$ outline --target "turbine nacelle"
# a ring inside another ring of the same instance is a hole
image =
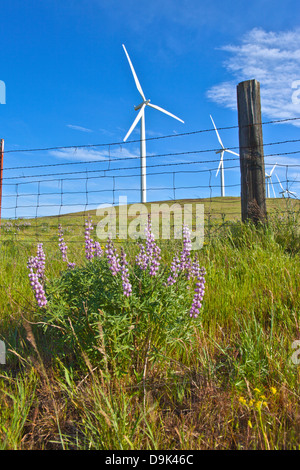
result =
[[[146,100],[141,103],[137,106],[134,106],[134,108],[137,112],[145,103],[145,105],[149,104],[151,100],[149,99],[150,100]]]

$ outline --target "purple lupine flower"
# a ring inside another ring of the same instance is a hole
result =
[[[131,295],[132,291],[132,287],[129,281],[129,271],[127,267],[128,263],[126,260],[126,254],[122,247],[121,249],[121,264],[122,282],[123,292],[125,296],[129,297]]]
[[[140,249],[140,253],[136,256],[136,263],[140,268],[142,270],[146,270],[147,268],[148,262],[148,258],[146,253],[145,248],[142,244],[139,244]]]
[[[63,230],[61,225],[60,223],[58,227],[59,241],[59,248],[62,254],[62,258],[64,262],[67,262],[67,265],[69,269],[73,269],[76,265],[75,263],[68,262],[67,251],[68,248],[64,240],[63,235]]]
[[[151,219],[149,214],[148,216],[148,221],[147,225],[145,229],[146,239],[145,247],[140,243],[140,253],[136,257],[136,262],[140,269],[145,270],[149,267],[149,276],[155,276],[159,268],[161,256],[160,257],[161,250],[155,242],[154,236],[151,231]]]
[[[180,270],[183,271],[187,268],[189,268],[189,264],[191,248],[192,247],[191,242],[191,237],[189,228],[186,224],[183,227],[183,249],[181,253],[180,262]]]
[[[44,279],[45,261],[45,255],[43,251],[43,244],[41,243],[37,245],[37,256],[35,257],[30,257],[28,261],[28,267],[36,270],[37,275],[39,279],[43,280]]]
[[[95,257],[100,257],[98,258],[102,257],[103,253],[103,251],[99,242],[97,241],[95,241],[94,244],[94,251]]]
[[[40,279],[44,279],[45,273],[44,275],[45,267],[45,255],[43,249],[43,245],[41,242],[37,247],[37,274]]]
[[[58,227],[59,239],[59,248],[62,254],[62,257],[63,261],[67,262],[67,248],[68,248],[64,240],[63,236],[63,232],[61,224],[60,223]]]
[[[67,265],[68,269],[74,269],[76,267],[76,263],[72,262],[74,263],[70,262],[67,262]]]
[[[174,257],[170,267],[171,273],[167,280],[167,285],[173,285],[176,281],[180,272],[184,272],[188,281],[193,273],[193,267],[191,259],[191,236],[190,231],[188,226],[184,225],[182,230],[183,234],[183,248],[180,254],[180,259],[176,253],[175,257]]]
[[[194,289],[195,292],[190,311],[190,317],[195,317],[196,319],[199,314],[200,308],[202,307],[202,303],[201,303],[203,299],[205,290],[205,280],[204,275],[205,277],[206,272],[204,268],[199,269],[199,276],[198,274],[195,290]]]
[[[106,253],[108,262],[110,266],[110,269],[113,275],[116,275],[118,271],[119,272],[121,267],[120,264],[118,255],[112,241],[110,237],[109,236],[106,246]]]
[[[171,273],[167,280],[167,285],[172,285],[175,283],[178,276],[178,273],[180,264],[180,260],[177,254],[176,254],[173,259],[170,267]]]
[[[43,307],[47,305],[47,300],[46,298],[44,289],[41,283],[39,282],[37,273],[33,273],[32,267],[29,274],[30,283],[34,292],[39,307]]]
[[[47,302],[43,285],[44,280],[45,276],[44,272],[45,270],[45,253],[44,255],[42,244],[38,244],[37,251],[37,257],[30,257],[28,260],[27,266],[29,270],[29,276],[30,284],[32,288],[39,307],[43,307],[46,306]],[[33,272],[35,268],[36,272]]]
[[[200,267],[198,259],[196,254],[195,253],[194,259],[192,264],[191,273],[194,278],[196,278],[200,276]]]
[[[86,257],[89,261],[90,260],[94,257],[94,243],[92,239],[91,238],[90,233],[93,229],[92,221],[89,216],[88,220],[85,221],[85,249]]]

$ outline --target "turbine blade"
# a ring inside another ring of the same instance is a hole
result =
[[[125,142],[129,136],[136,126],[142,115],[144,111],[145,105],[146,104],[143,104],[133,123],[130,128],[125,137],[123,140]]]
[[[213,120],[212,116],[210,114],[210,117],[211,119],[216,132],[218,140],[223,149],[224,149],[224,147],[221,139],[217,129]]]
[[[272,180],[270,178],[270,181],[272,188],[274,196],[274,198],[276,198],[276,194],[274,188]]]
[[[226,152],[233,154],[237,156],[239,156],[239,154],[235,152],[228,149],[225,149]]]
[[[285,191],[279,179],[277,174],[275,173],[276,176],[280,186],[283,191]]]
[[[277,162],[273,167],[271,171],[270,170],[270,175],[271,177],[274,170],[277,165]]]
[[[147,103],[147,105],[151,107],[168,115],[178,120],[183,123],[185,122],[173,114],[158,106],[151,103]]]
[[[142,89],[135,71],[129,56],[124,44],[122,45],[126,55],[132,72],[137,88],[141,95],[144,101],[146,100],[145,96]]]

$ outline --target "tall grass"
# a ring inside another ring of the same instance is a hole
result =
[[[167,293],[153,284],[152,296],[137,296],[136,303],[121,305],[115,295],[120,285],[113,285],[101,263],[88,263],[84,258],[84,247],[70,244],[70,259],[76,259],[78,270],[67,272],[60,256],[55,232],[50,232],[54,242],[45,244],[50,297],[55,298],[50,317],[37,308],[28,280],[27,258],[34,253],[37,246],[8,239],[1,245],[1,289],[0,294],[1,322],[1,339],[5,341],[8,352],[6,365],[1,366],[0,389],[1,402],[0,423],[0,440],[2,449],[299,449],[299,366],[291,361],[293,341],[299,338],[300,290],[299,227],[295,212],[285,213],[272,216],[267,227],[254,227],[249,224],[222,225],[218,237],[212,237],[198,253],[200,264],[206,267],[206,290],[201,314],[196,320],[185,316],[192,296],[188,289],[184,298],[169,298]],[[169,242],[162,245],[162,262],[168,266],[177,246]],[[106,298],[95,290],[95,281],[103,276],[102,290],[108,287]],[[128,243],[124,245],[131,263],[134,258],[135,248]],[[159,323],[163,312],[167,312],[172,323]]]

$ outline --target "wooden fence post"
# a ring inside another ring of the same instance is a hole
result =
[[[0,230],[1,228],[1,220],[2,198],[2,192],[3,174],[3,164],[4,146],[4,139],[1,139],[0,142]]]
[[[265,178],[264,155],[261,119],[260,84],[257,80],[248,80],[238,84],[237,89],[238,122],[239,128],[240,163],[241,175],[241,199],[242,221],[251,220],[256,224],[260,222],[265,223],[267,219],[265,184]]]

